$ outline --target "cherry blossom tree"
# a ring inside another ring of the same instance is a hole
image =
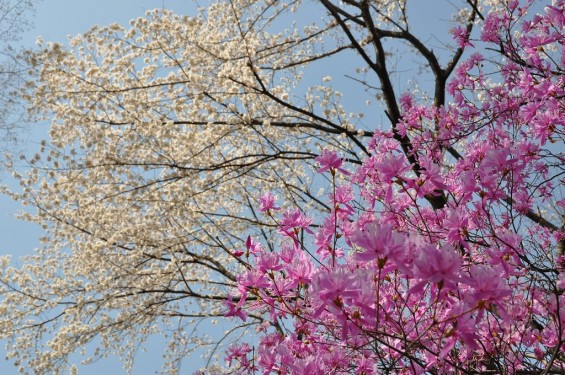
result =
[[[2,332],[20,369],[43,373],[67,370],[70,355],[94,342],[88,361],[117,351],[130,369],[137,349],[152,334],[162,334],[169,344],[163,372],[178,373],[182,360],[203,347],[209,347],[207,370],[216,371],[299,373],[562,373],[564,343],[563,164],[565,2],[473,0],[437,4],[452,10],[442,34],[430,36],[418,30],[416,1],[262,2],[233,0],[212,2],[194,17],[158,10],[123,26],[96,27],[72,39],[69,47],[49,43],[29,58],[39,77],[26,93],[32,115],[51,120],[50,139],[30,161],[30,173],[18,175],[24,190],[11,196],[34,209],[23,216],[45,228],[44,246],[16,268],[3,259]],[[227,318],[234,325],[218,336],[207,335],[200,322]],[[221,347],[232,343],[225,359]]]

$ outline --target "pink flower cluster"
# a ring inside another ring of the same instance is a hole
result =
[[[565,243],[564,231],[541,216],[538,206],[563,208],[563,155],[565,115],[565,0],[545,8],[545,13],[521,22],[521,33],[512,32],[525,12],[519,1],[509,1],[505,12],[487,14],[480,42],[499,50],[505,60],[496,64],[476,53],[459,65],[447,89],[453,103],[439,107],[415,104],[409,94],[402,97],[402,120],[397,130],[410,138],[419,168],[416,174],[393,132],[376,132],[369,146],[371,153],[346,184],[333,186],[329,199],[330,212],[313,228],[313,220],[297,209],[270,216],[279,227],[280,244],[274,252],[248,239],[246,258],[247,271],[238,277],[236,294],[226,301],[227,315],[247,319],[250,314],[264,317],[257,346],[237,344],[226,353],[230,365],[239,373],[323,374],[334,373],[376,374],[381,373],[548,373],[565,370],[565,257],[559,247]],[[346,173],[337,154],[326,150],[318,160],[321,173]],[[458,44],[466,48],[473,47],[465,30],[453,30]],[[269,212],[276,207],[268,192],[261,201],[262,211]],[[430,199],[445,196],[444,207],[432,207]],[[493,84],[486,77],[499,76],[502,84]]]

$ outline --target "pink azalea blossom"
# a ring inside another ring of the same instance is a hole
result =
[[[283,268],[283,266],[280,262],[280,258],[278,254],[274,253],[261,253],[256,262],[256,265],[259,270],[265,273],[270,270],[279,270]]]
[[[229,294],[228,297],[226,301],[224,301],[224,305],[228,308],[228,311],[223,315],[227,317],[234,316],[235,316],[239,317],[242,321],[246,321],[247,317],[247,313],[242,308],[245,298],[240,298],[237,304],[233,304],[233,297]]]
[[[273,210],[278,210],[281,208],[277,206],[276,205],[276,197],[271,194],[270,192],[265,192],[260,198],[260,206],[259,211],[262,212],[267,212]]]
[[[414,275],[430,283],[439,284],[444,288],[454,289],[459,278],[459,272],[462,264],[461,259],[457,251],[451,245],[447,244],[442,246],[429,245],[421,247],[419,252],[414,261]]]
[[[284,213],[282,218],[279,224],[279,233],[289,237],[294,241],[295,246],[299,246],[299,241],[297,236],[300,230],[304,230],[306,232],[310,234],[315,234],[309,228],[313,220],[307,217],[298,209],[294,210],[289,210]]]
[[[392,230],[392,226],[387,224],[382,225],[375,222],[366,224],[362,230],[359,230],[352,235],[352,242],[365,250],[356,254],[356,258],[361,261],[368,262],[374,260],[385,260],[389,258],[396,259],[400,258],[404,252],[405,246],[405,238]]]
[[[398,154],[389,156],[380,163],[375,163],[375,168],[381,173],[383,177],[383,181],[391,181],[396,177],[400,177],[405,172],[409,169],[405,163],[406,158],[403,154]]]
[[[343,161],[342,160],[335,151],[323,150],[320,156],[316,157],[316,161],[320,164],[320,168],[316,171],[319,173],[323,173],[329,170],[333,170],[333,171],[337,170],[346,175],[350,174],[349,172],[342,168]]]
[[[352,191],[351,186],[347,185],[340,185],[335,190],[335,194],[331,197],[334,204],[339,215],[341,216],[343,215],[348,216],[353,214],[354,210],[350,204],[349,204],[354,198]]]
[[[287,271],[288,275],[291,280],[291,285],[289,285],[289,288],[294,288],[299,284],[308,285],[311,281],[315,272],[315,268],[313,264],[311,259],[306,256],[304,252],[298,251],[295,257],[289,267],[287,267]]]
[[[503,299],[511,294],[511,291],[501,276],[504,272],[499,269],[483,265],[473,265],[469,271],[469,276],[467,283],[471,288],[471,292],[467,295],[472,302],[483,308],[488,307],[492,303],[502,303]]]
[[[247,358],[247,354],[253,350],[247,343],[244,343],[240,345],[233,345],[228,349],[227,354],[226,360],[228,361],[229,366],[231,366],[233,360],[239,361],[242,367],[246,369],[249,364],[249,362]]]
[[[468,46],[473,47],[475,46],[469,41],[469,32],[464,28],[460,26],[451,29],[450,31],[457,43],[459,47],[463,48]]]
[[[257,254],[262,252],[263,250],[261,244],[257,242],[250,236],[249,235],[245,243],[246,249],[248,253],[253,254]]]

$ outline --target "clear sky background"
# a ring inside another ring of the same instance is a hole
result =
[[[116,22],[126,25],[130,19],[141,16],[148,10],[156,8],[172,9],[183,14],[194,14],[197,5],[197,1],[180,0],[43,0],[36,5],[35,28],[23,36],[22,45],[26,47],[33,47],[36,39],[40,34],[45,41],[54,41],[66,44],[68,37],[85,31],[94,25],[104,25]],[[13,202],[8,198],[0,195],[0,255],[13,254],[13,263],[19,264],[18,257],[32,252],[39,245],[40,229],[32,225],[14,219],[14,215],[20,208],[17,203]],[[138,353],[133,374],[154,374],[160,367],[163,347],[160,342],[149,343],[146,347],[147,351]],[[445,33],[446,25],[451,9],[446,9],[445,23],[429,23],[430,18],[437,20],[437,10],[424,7],[418,10],[419,14],[415,17],[416,27],[430,35],[439,32]],[[79,367],[79,374],[89,375],[105,374],[109,375],[126,373],[117,358],[109,358],[92,365]],[[38,147],[39,141],[46,137],[48,124],[36,124],[31,127],[28,134],[23,134],[24,143],[21,147],[26,154],[33,154]],[[2,341],[0,343],[0,375],[18,375],[14,365],[3,360],[5,354]],[[189,374],[203,364],[197,358],[186,360],[180,372]],[[0,182],[17,189],[9,176],[4,173],[0,176]],[[430,5],[431,1],[421,2]]]

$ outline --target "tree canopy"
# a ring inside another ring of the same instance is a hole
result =
[[[389,0],[330,2],[219,0],[210,2],[193,16],[156,9],[124,26],[96,27],[70,40],[68,47],[48,42],[28,57],[37,79],[22,92],[34,117],[50,120],[50,138],[29,162],[30,173],[15,173],[24,190],[11,196],[32,208],[23,218],[40,224],[45,231],[42,248],[16,268],[3,258],[1,269],[0,336],[9,339],[10,355],[23,372],[49,373],[68,370],[70,354],[96,346],[86,361],[117,352],[130,369],[137,349],[152,334],[163,334],[168,346],[163,372],[176,373],[192,352],[208,346],[210,372],[227,366],[223,347],[258,333],[259,344],[235,344],[228,353],[230,371],[300,373],[330,372],[487,373],[549,373],[563,370],[564,323],[563,180],[565,2],[474,0],[442,3],[452,18],[432,20],[442,25],[443,34],[421,34],[417,1]],[[223,335],[206,334],[199,322],[228,318],[235,326]]]

